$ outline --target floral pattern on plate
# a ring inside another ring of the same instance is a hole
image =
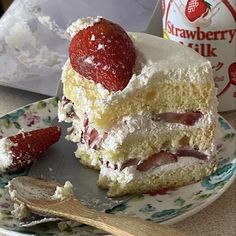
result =
[[[170,191],[160,192],[156,195],[140,194],[133,196],[128,200],[120,205],[112,209],[107,209],[107,212],[114,214],[119,213],[131,215],[140,217],[144,219],[167,224],[175,223],[187,217],[196,213],[208,205],[216,199],[228,188],[235,178],[236,168],[236,152],[235,148],[236,136],[235,131],[225,119],[219,116],[218,120],[220,135],[217,146],[218,150],[219,163],[217,171],[215,173],[199,182]],[[5,187],[10,179],[19,175],[27,175],[27,169],[24,170],[10,174],[4,174],[0,173],[0,227],[9,230],[14,234],[13,232],[20,232],[24,234],[51,235],[68,235],[77,233],[80,235],[101,235],[105,233],[85,225],[81,225],[72,228],[68,225],[63,232],[58,231],[57,222],[44,224],[31,228],[20,228],[18,225],[19,222],[11,216],[11,211],[13,207]],[[54,97],[34,103],[18,109],[0,118],[0,138],[6,136],[14,134],[21,130],[30,130],[49,126],[52,121],[57,115],[57,105],[58,99]]]

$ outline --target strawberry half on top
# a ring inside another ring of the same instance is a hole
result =
[[[35,160],[39,158],[50,146],[59,140],[61,134],[61,130],[59,126],[50,127],[31,131],[25,132],[21,132],[13,136],[5,137],[0,140],[0,171],[5,172],[10,172],[18,170],[26,166],[31,163]]]
[[[95,21],[93,25],[81,30],[75,34],[71,41],[69,48],[69,56],[72,67],[75,71],[87,79],[92,80],[96,83],[102,84],[107,90],[115,92],[124,89],[127,85],[133,73],[133,68],[135,64],[136,56],[135,49],[132,41],[124,30],[118,25],[106,19],[100,18],[99,21]]]

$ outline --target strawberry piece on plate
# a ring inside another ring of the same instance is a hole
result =
[[[189,21],[192,22],[196,21],[197,20],[206,16],[211,9],[211,4],[204,0],[188,0],[186,6],[185,10],[185,14]]]
[[[21,132],[13,136],[11,136],[0,139],[0,170],[4,172],[8,172],[15,171],[24,167],[31,163],[34,160],[38,159],[41,155],[43,153],[53,144],[59,140],[61,134],[61,130],[59,126],[50,127],[31,131],[25,132]]]
[[[75,71],[87,79],[92,80],[96,83],[102,84],[107,90],[116,92],[125,88],[133,74],[132,70],[136,59],[135,49],[132,41],[124,30],[119,25],[102,18],[99,21],[88,27],[76,33],[72,39],[69,48],[70,63]]]

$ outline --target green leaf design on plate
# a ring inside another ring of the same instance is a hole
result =
[[[211,192],[210,194],[207,194],[199,195],[194,199],[198,201],[200,200],[201,201],[205,200],[213,195],[212,194]]]
[[[22,115],[23,117],[23,113],[24,115],[26,111],[24,110],[26,109],[20,109],[15,112],[10,113],[7,115],[5,117],[10,119],[12,122],[17,121],[18,121],[18,120]]]
[[[28,105],[24,106],[25,111],[26,110],[29,110],[32,105]]]
[[[233,176],[236,170],[236,163],[230,163],[216,170],[216,172],[210,176],[206,178],[201,181],[201,185],[207,189],[207,190],[220,189],[224,186],[227,181]]]
[[[137,194],[133,196],[130,198],[132,201],[140,201],[144,199],[144,195],[142,194]]]
[[[145,213],[152,212],[156,210],[156,207],[154,207],[150,204],[146,204],[145,206],[138,210],[141,212]]]
[[[45,118],[44,117],[43,122],[46,124],[51,124],[52,120],[53,119],[49,116]]]
[[[44,101],[39,101],[37,104],[37,109],[44,109],[47,105],[48,104]]]
[[[8,183],[9,182],[5,182],[5,181],[1,179],[0,182],[0,188],[5,188],[5,187]]]
[[[174,205],[177,206],[182,207],[184,205],[185,201],[185,200],[180,197],[179,196],[176,200],[175,198]]]
[[[21,125],[17,122],[13,122],[13,123],[15,127],[15,128],[20,129],[21,129]]]
[[[218,164],[218,168],[220,168],[230,162],[230,157],[226,157],[222,159],[219,159]]]
[[[226,134],[223,138],[224,141],[228,141],[232,142],[235,137],[235,133],[230,133]]]
[[[201,190],[196,193],[195,194],[195,195],[199,195],[204,191]]]
[[[219,117],[218,120],[220,124],[220,126],[226,130],[230,129],[231,128],[227,122],[221,117]]]
[[[8,118],[3,118],[1,119],[0,120],[0,126],[2,126],[6,128],[7,129],[11,128],[12,127],[12,123],[10,119]]]
[[[125,203],[123,203],[119,205],[112,208],[113,209],[108,209],[104,212],[109,213],[114,213],[122,211],[125,211],[127,207],[127,204]]]
[[[160,212],[155,212],[155,213],[151,215],[151,220],[160,222],[166,220],[167,220],[176,216],[180,214],[181,212],[179,210],[175,209],[167,209],[165,210],[164,210]]]
[[[184,207],[181,208],[185,210],[192,207],[192,204],[187,204],[189,205],[185,205]]]
[[[55,99],[50,100],[50,103],[55,107],[59,106],[58,105],[59,98],[57,97],[53,98]]]
[[[233,154],[234,157],[236,157],[236,149]]]
[[[156,200],[157,202],[162,203],[164,201],[157,199]]]

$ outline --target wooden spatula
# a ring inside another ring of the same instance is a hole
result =
[[[33,177],[27,176],[21,176],[13,179],[9,184],[9,192],[13,197],[13,201],[19,204],[23,203],[34,213],[42,214],[50,216],[57,216],[89,225],[116,235],[125,236],[132,236],[136,235],[141,236],[182,236],[186,235],[168,227],[156,223],[122,215],[116,215],[99,212],[86,207],[77,199],[73,196],[68,197],[63,200],[53,200],[52,197],[54,194],[57,186],[62,186],[58,183],[53,181],[48,181]]]

